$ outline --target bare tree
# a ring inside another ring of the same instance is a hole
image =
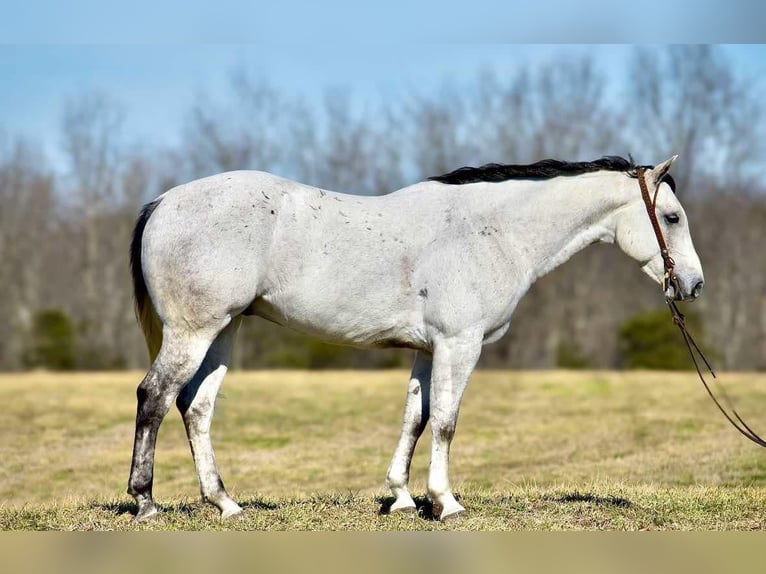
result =
[[[630,70],[627,104],[624,112],[635,137],[641,146],[642,153],[659,160],[678,152],[682,157],[674,171],[681,193],[705,187],[706,181],[712,178],[740,183],[752,178],[756,165],[762,165],[763,144],[756,130],[762,118],[763,109],[756,92],[742,79],[737,76],[720,47],[705,45],[637,49]]]
[[[505,82],[490,74],[483,75],[469,116],[475,118],[472,130],[486,145],[502,154],[500,162],[523,163],[553,157],[570,160],[588,159],[612,153],[619,147],[618,118],[604,97],[604,78],[590,58],[565,58],[534,67],[525,67]],[[612,277],[616,254],[603,249],[585,252],[553,274],[537,282],[515,314],[506,348],[490,351],[486,362],[495,363],[494,352],[513,364],[533,366],[553,366],[564,347],[593,363],[609,360],[604,355],[613,354],[614,346],[598,335],[602,332],[614,332],[617,316],[603,304],[612,286],[594,289],[593,278]],[[626,289],[620,281],[615,281],[618,289]]]
[[[0,367],[18,369],[33,316],[43,300],[43,292],[46,281],[46,266],[52,234],[56,225],[57,208],[51,175],[41,153],[30,144],[22,139],[9,140],[4,135],[0,139],[0,312],[6,324],[3,339],[0,343]]]
[[[77,276],[73,278],[76,295],[72,297],[72,310],[79,323],[81,339],[89,354],[81,358],[84,366],[103,367],[124,364],[132,354],[138,339],[124,335],[131,327],[128,322],[131,307],[130,284],[125,253],[135,216],[148,184],[148,164],[129,151],[120,133],[124,116],[121,105],[101,94],[88,94],[76,100],[69,101],[65,107],[62,124],[63,149],[68,160],[69,171],[66,188],[70,219],[76,223],[69,226],[69,242],[76,247],[69,262],[76,261]]]
[[[402,185],[396,138],[398,134],[390,118],[383,114],[366,113],[361,102],[354,101],[348,91],[334,88],[325,94],[324,106],[317,121],[324,129],[315,130],[314,147],[316,151],[313,162],[316,180],[311,183],[325,188],[367,195],[387,193]]]
[[[190,177],[198,177],[224,171],[244,169],[273,170],[278,171],[286,149],[285,142],[286,124],[291,104],[274,88],[263,79],[254,79],[242,70],[236,70],[231,77],[231,97],[225,102],[214,102],[208,98],[202,98],[192,109],[185,131],[183,153],[190,165]]]
[[[638,49],[627,71],[627,91],[619,101],[605,97],[606,82],[595,60],[564,57],[503,76],[487,71],[475,77],[448,82],[435,92],[385,104],[368,102],[343,89],[329,90],[319,103],[286,94],[262,79],[240,70],[233,73],[229,93],[219,100],[200,99],[190,112],[179,147],[150,151],[130,145],[120,133],[124,115],[119,105],[103,95],[87,94],[67,102],[61,127],[66,170],[52,170],[41,151],[25,140],[0,137],[0,307],[11,334],[0,342],[0,368],[19,368],[31,319],[42,308],[59,307],[73,317],[81,332],[82,349],[91,349],[90,366],[145,365],[146,357],[133,317],[126,249],[140,203],[181,182],[227,169],[263,169],[315,185],[356,193],[379,194],[464,165],[490,162],[525,163],[548,157],[577,160],[633,151],[640,162],[655,162],[674,152],[683,154],[675,170],[681,192],[695,190],[684,200],[706,273],[705,296],[694,307],[702,314],[708,339],[726,367],[763,368],[766,344],[766,271],[760,264],[766,213],[763,197],[762,95],[730,66],[723,50],[704,46]],[[632,314],[662,305],[658,289],[614,247],[604,246],[588,250],[536,284],[516,311],[508,337],[484,351],[483,365],[545,368],[562,361],[562,349],[594,366],[616,366],[618,358],[615,337],[619,324]],[[298,357],[300,364],[401,365],[402,354],[372,354],[348,350],[331,352],[259,320],[246,324],[235,364],[250,366],[279,365],[288,357]]]
[[[416,96],[404,106],[401,121],[406,126],[407,151],[412,159],[411,168],[417,179],[443,173],[472,162],[476,156],[474,146],[476,142],[466,130],[466,100],[454,87],[444,86],[439,98]]]

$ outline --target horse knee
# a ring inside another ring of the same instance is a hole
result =
[[[442,441],[451,442],[454,436],[456,428],[456,420],[453,418],[448,420],[436,418],[434,418],[431,423],[432,427],[432,431],[434,438]]]
[[[157,420],[161,420],[167,413],[172,403],[173,397],[168,395],[168,391],[154,381],[147,377],[138,387],[136,391],[137,403],[137,410],[139,418],[144,421]]]
[[[149,418],[157,418],[162,419],[168,412],[174,401],[182,409],[187,409],[194,397],[194,392],[189,396],[185,395],[184,388],[200,367],[206,350],[206,346],[199,344],[195,345],[190,349],[185,348],[179,343],[173,343],[166,339],[160,354],[142,382],[138,385],[137,396],[139,415],[144,415]]]

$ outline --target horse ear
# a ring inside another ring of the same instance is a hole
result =
[[[669,170],[674,161],[677,159],[678,155],[673,155],[672,157],[658,165],[648,171],[647,175],[649,180],[651,181],[656,188],[660,183]]]

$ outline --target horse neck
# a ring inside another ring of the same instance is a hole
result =
[[[526,257],[531,282],[562,264],[575,254],[594,242],[614,242],[614,212],[625,204],[624,186],[619,178],[624,174],[608,173],[595,173],[579,176],[558,178],[543,182],[534,182],[533,188],[509,194],[503,210],[504,216],[513,222],[508,228],[513,241],[521,244]]]

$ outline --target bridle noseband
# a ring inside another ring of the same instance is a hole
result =
[[[721,395],[732,414],[730,415],[713,393],[703,376],[695,354],[695,350],[713,377],[717,378],[713,368],[687,329],[685,317],[679,310],[674,299],[680,299],[682,295],[680,282],[675,272],[675,263],[670,254],[656,215],[656,202],[659,189],[659,184],[651,198],[645,180],[646,168],[638,167],[636,173],[643,200],[657,240],[663,260],[664,270],[664,277],[662,286],[666,303],[670,310],[673,322],[678,326],[698,375],[709,396],[726,418],[740,433],[753,442],[766,448],[766,442],[746,424],[737,412],[728,396],[720,385]],[[674,290],[673,297],[667,294],[670,285]]]

